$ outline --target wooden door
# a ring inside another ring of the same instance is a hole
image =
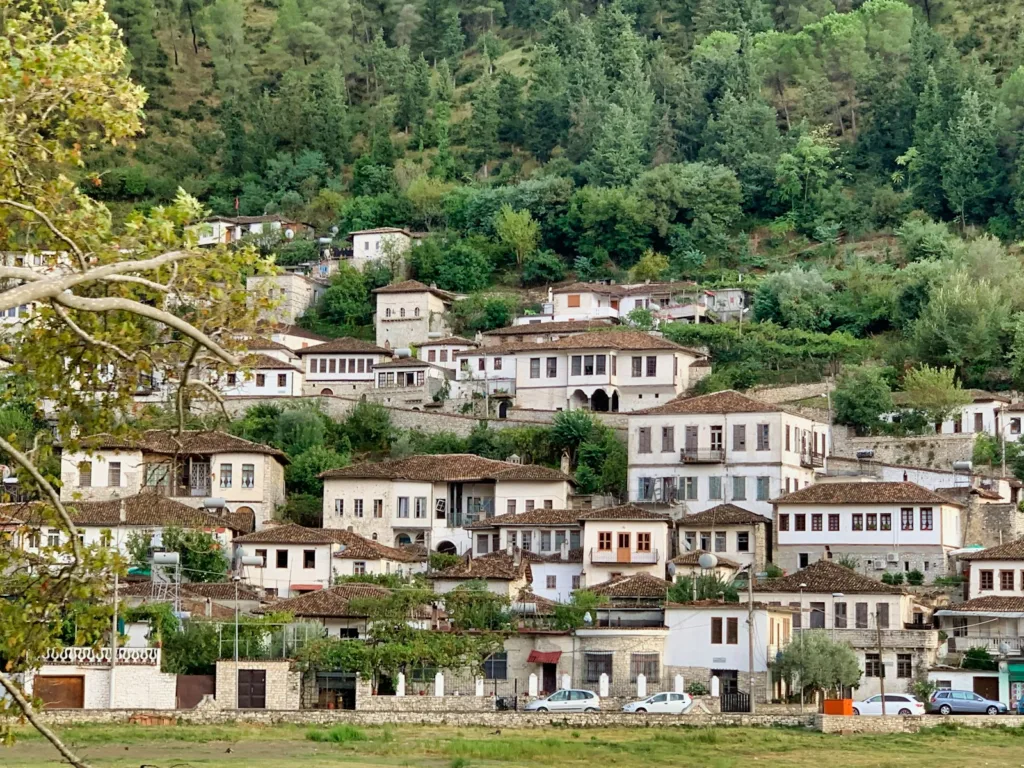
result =
[[[34,696],[42,700],[46,709],[65,708],[80,709],[84,707],[84,676],[35,676],[33,683],[33,690]]]
[[[696,426],[685,426],[684,450],[689,454],[696,454],[698,447],[698,430]]]
[[[266,709],[266,670],[238,670],[238,709]]]
[[[558,690],[557,675],[557,665],[552,663],[544,663],[542,666],[542,689],[544,692],[551,693]]]
[[[990,700],[999,701],[999,681],[997,677],[989,677],[975,676],[973,679],[973,692],[978,695]]]
[[[618,533],[617,544],[617,562],[625,563],[629,563],[631,559],[631,533]]]

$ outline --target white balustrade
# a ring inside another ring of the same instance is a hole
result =
[[[684,679],[682,675],[677,674],[674,679],[674,693],[685,693],[684,684]]]
[[[96,649],[91,647],[66,647],[49,649],[43,659],[44,663],[86,666],[95,665],[109,665],[111,661],[111,650],[108,646]],[[118,647],[117,652],[117,665],[148,665],[159,666],[161,652],[159,648],[144,648]]]
[[[538,697],[538,676],[534,673],[530,673],[528,681],[528,693],[529,697],[534,698]]]
[[[561,678],[561,689],[571,689],[571,677],[567,674],[563,674]]]
[[[609,685],[610,681],[607,673],[601,673],[599,680],[599,696],[606,699],[609,695]]]

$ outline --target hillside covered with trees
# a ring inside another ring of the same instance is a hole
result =
[[[1004,389],[1024,384],[1024,285],[1016,240],[1024,236],[1024,50],[1018,6],[984,0],[613,0],[484,0],[107,0],[132,56],[132,75],[149,91],[146,134],[133,144],[91,155],[79,184],[119,213],[163,203],[181,186],[220,214],[281,212],[312,224],[321,236],[385,225],[430,232],[411,260],[411,276],[473,296],[458,306],[457,327],[463,334],[505,324],[531,300],[521,290],[567,279],[692,279],[707,287],[741,284],[756,294],[749,326],[667,327],[670,338],[711,348],[716,368],[704,387],[738,386],[819,375],[840,362],[881,361],[893,387],[918,363],[953,369],[964,386]],[[327,333],[366,335],[373,311],[369,291],[393,277],[382,267],[364,274],[344,269],[306,324]],[[284,264],[314,257],[315,243],[261,244]]]

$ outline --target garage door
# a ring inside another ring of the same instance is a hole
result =
[[[84,708],[84,676],[35,676],[33,683],[34,696],[42,700],[46,709],[63,708]]]
[[[974,693],[988,699],[998,701],[999,699],[999,682],[997,677],[989,677],[975,676],[973,680],[973,685]]]
[[[266,670],[238,670],[238,709],[266,709]]]

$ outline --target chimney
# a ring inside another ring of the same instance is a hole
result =
[[[506,546],[505,552],[509,557],[513,556],[514,552],[514,547],[511,541],[509,541]]]
[[[560,550],[560,559],[563,561],[568,561],[569,553],[569,541],[563,541]]]
[[[570,460],[568,451],[563,451],[561,458],[560,467],[561,471],[565,474],[569,474],[571,469],[570,464]]]
[[[124,524],[127,522],[126,507],[124,499],[122,498],[119,503],[119,523]]]

